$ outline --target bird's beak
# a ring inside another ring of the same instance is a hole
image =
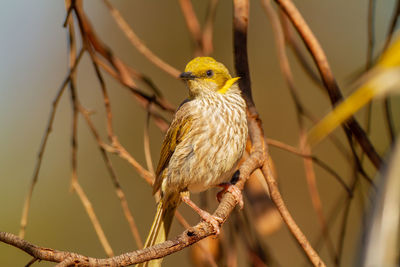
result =
[[[179,77],[183,80],[192,80],[196,78],[196,76],[191,73],[193,72],[184,72],[182,73],[181,73]]]

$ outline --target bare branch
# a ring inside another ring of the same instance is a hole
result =
[[[151,62],[164,71],[175,78],[178,78],[181,72],[162,60],[157,56],[148,48],[144,44],[134,32],[128,24],[123,18],[117,9],[114,8],[108,0],[104,0],[105,4],[109,9],[114,19],[132,44],[134,46]]]
[[[316,38],[298,10],[290,0],[275,0],[287,15],[293,24],[307,46],[317,66],[325,86],[328,92],[332,105],[333,105],[344,99],[337,84],[332,72],[325,54]],[[350,136],[352,133],[368,157],[377,169],[381,168],[382,160],[366,135],[364,131],[353,117],[350,117],[343,126],[350,143]]]
[[[133,216],[130,211],[129,207],[124,191],[123,191],[118,178],[116,174],[110,159],[104,148],[104,143],[101,139],[99,134],[90,118],[88,111],[81,106],[79,106],[79,111],[84,117],[96,140],[102,156],[111,178],[116,191],[116,193],[120,201],[123,212],[128,223],[132,234],[135,240],[137,247],[140,248],[144,245],[143,244],[139,233]]]
[[[19,237],[23,238],[25,234],[25,230],[27,225],[29,209],[34,187],[38,179],[39,173],[41,166],[42,161],[48,138],[52,130],[52,127],[57,109],[59,101],[62,95],[72,76],[76,70],[85,49],[82,49],[79,53],[75,61],[75,65],[71,67],[67,76],[62,83],[52,103],[52,106],[46,128],[38,154],[37,160],[35,165],[35,169],[33,175],[28,193],[25,200],[21,219]]]

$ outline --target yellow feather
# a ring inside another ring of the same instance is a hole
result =
[[[180,194],[177,194],[166,200],[165,199],[161,199],[157,207],[157,210],[151,229],[144,246],[145,248],[150,247],[156,244],[166,241],[172,224],[172,222],[176,209],[180,202]],[[161,266],[162,258],[138,264],[137,267],[149,267],[147,266],[155,267]]]
[[[232,78],[226,81],[225,85],[220,89],[216,92],[223,94],[225,94],[230,87],[238,80],[241,78],[239,77],[234,77],[236,78]]]

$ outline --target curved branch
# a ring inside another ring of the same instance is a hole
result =
[[[178,78],[181,72],[170,65],[154,54],[139,38],[134,32],[125,20],[121,15],[118,10],[114,8],[108,0],[104,0],[105,4],[109,9],[111,14],[118,25],[127,37],[132,44],[132,45],[136,47],[138,51],[144,55],[148,60],[161,69],[173,77]]]
[[[332,106],[343,100],[342,94],[336,81],[329,64],[325,53],[306,22],[294,4],[289,0],[275,0],[291,21],[302,38],[314,60],[320,74],[323,82],[328,92]],[[353,116],[348,119],[343,127],[350,142],[350,135],[352,134],[360,145],[374,166],[378,169],[382,166],[382,160],[364,131]]]

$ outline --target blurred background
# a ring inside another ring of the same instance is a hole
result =
[[[53,99],[68,71],[67,31],[63,26],[66,13],[63,1],[4,1],[0,13],[0,124],[0,230],[18,234],[23,205],[29,186]],[[47,145],[38,182],[34,191],[25,239],[37,245],[74,252],[95,257],[106,257],[88,217],[77,195],[70,190],[71,165],[70,160],[72,111],[68,89],[64,94],[57,111],[54,126]],[[266,136],[294,146],[298,146],[298,127],[294,105],[280,71],[271,26],[259,1],[251,1],[248,47],[254,99],[262,120]],[[367,51],[367,1],[341,1],[294,1],[325,50],[333,71],[345,96],[351,94],[350,83],[365,68]],[[193,56],[193,46],[178,1],[150,1],[112,1],[138,35],[153,52],[181,71]],[[84,120],[80,117],[78,136],[78,179],[89,198],[115,254],[131,251],[137,248],[131,235],[113,186],[96,144]],[[152,78],[168,100],[176,106],[186,97],[187,92],[183,84],[156,67],[133,47],[118,27],[102,1],[84,1],[84,9],[98,35],[124,62]],[[319,240],[321,233],[316,214],[313,209],[305,178],[302,158],[271,146],[271,154],[275,163],[281,192],[293,217],[329,266],[333,265],[326,248]],[[146,167],[143,149],[143,128],[146,122],[146,112],[139,106],[130,93],[111,77],[105,73],[113,114],[115,131],[121,143],[142,165]],[[150,187],[124,160],[112,155],[112,160],[143,240],[150,228],[156,206]],[[82,105],[95,112],[91,117],[106,141],[106,120],[100,87],[88,55],[85,55],[78,69],[77,90]],[[339,238],[346,194],[337,181],[321,168],[315,166],[318,187],[325,216],[332,219],[330,233],[336,247]],[[307,266],[307,259],[283,223],[280,228],[260,238],[270,257],[270,266]],[[345,234],[342,261],[342,266],[351,266],[356,257],[363,212],[369,201],[369,184],[363,180],[352,202]],[[222,62],[233,72],[232,17],[232,1],[219,1],[216,12],[213,57]],[[331,109],[330,101],[305,74],[290,50],[289,58],[302,101],[319,119]],[[353,167],[329,141],[323,141],[313,152],[336,171],[349,185],[353,175]],[[381,51],[396,0],[376,1],[374,22],[376,55]],[[382,100],[373,101],[371,132],[370,136],[380,155],[384,156],[390,146],[383,118]],[[0,243],[0,266],[23,266],[29,262],[30,256],[13,247]],[[153,164],[157,164],[163,133],[151,122],[150,139]],[[189,248],[165,258],[165,266],[190,265]],[[204,22],[208,1],[192,1],[200,23]],[[392,107],[397,134],[399,129],[400,98],[391,97]],[[237,238],[238,266],[248,266],[243,243]],[[183,206],[179,208],[192,225],[200,219],[190,210]],[[375,177],[376,171],[368,160],[364,160],[368,176]],[[210,212],[216,206],[215,191],[209,194]],[[184,230],[176,221],[170,236],[175,236]],[[342,129],[333,133],[347,146]],[[356,114],[360,122],[364,122],[366,112],[362,110]],[[223,227],[227,231],[231,226],[232,216]],[[340,208],[336,216],[330,217],[335,206]],[[34,265],[49,266],[54,264],[42,262]]]

